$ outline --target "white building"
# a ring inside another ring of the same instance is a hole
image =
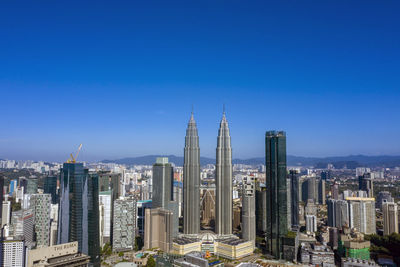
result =
[[[2,228],[4,225],[8,225],[10,224],[11,216],[11,202],[9,201],[3,201],[2,206],[2,218],[1,224],[2,222]]]
[[[104,206],[103,207],[102,214],[101,213],[102,218],[99,218],[103,223],[101,231],[102,231],[101,235],[103,238],[103,240],[100,240],[101,245],[102,244],[109,242],[110,242],[111,234],[111,227],[112,207],[112,191],[104,191],[99,193],[99,204]]]
[[[1,241],[2,262],[2,266],[13,267],[24,267],[25,259],[25,249],[24,242],[19,240],[8,239],[8,240]]]
[[[306,215],[306,231],[311,233],[315,233],[317,230],[317,217],[314,215]]]

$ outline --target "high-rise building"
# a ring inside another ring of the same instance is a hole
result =
[[[14,267],[24,267],[25,265],[26,252],[26,248],[23,240],[13,239],[1,239],[0,242],[0,260],[1,266]]]
[[[200,155],[199,140],[197,126],[192,112],[186,132],[184,154],[183,179],[183,217],[184,221],[183,230],[184,234],[198,234],[200,230]]]
[[[11,202],[9,201],[3,201],[2,204],[2,215],[1,220],[2,218],[2,223],[1,227],[5,226],[10,224],[11,216]]]
[[[303,181],[302,186],[302,200],[303,202],[307,202],[307,200],[312,199],[316,204],[318,197],[318,191],[316,178],[312,176],[313,177],[309,177]]]
[[[315,233],[317,230],[317,217],[314,215],[306,215],[306,231],[311,233]]]
[[[392,233],[397,233],[399,232],[398,225],[398,206],[396,203],[392,202],[386,202],[382,204],[383,217],[384,227],[384,235],[389,235]]]
[[[30,206],[33,211],[35,219],[35,226],[34,226],[36,237],[36,245],[38,248],[42,247],[46,247],[50,245],[50,223],[51,201],[51,194],[32,194],[30,200]]]
[[[99,204],[103,205],[103,211],[101,215],[101,218],[103,223],[101,228],[100,231],[102,235],[102,240],[100,240],[101,244],[103,244],[111,242],[112,220],[112,212],[113,208],[112,195],[112,190],[108,190],[110,191],[105,191],[99,192]]]
[[[138,232],[142,240],[144,240],[144,236],[145,220],[145,213],[146,209],[151,209],[152,207],[152,200],[140,200],[138,201],[137,202],[137,226]]]
[[[268,131],[266,134],[266,169],[267,203],[267,229],[266,233],[267,251],[274,257],[278,259],[283,258],[283,238],[288,234],[287,193],[287,187],[286,178],[287,174],[286,165],[286,134],[282,131]]]
[[[394,202],[394,198],[393,200],[391,193],[387,191],[382,191],[378,193],[377,202],[377,208],[382,209],[382,207],[383,203],[388,202]]]
[[[362,176],[359,176],[359,189],[367,192],[367,194],[369,198],[373,198],[374,197],[373,184],[373,174],[369,172],[365,172]]]
[[[38,190],[38,178],[36,176],[32,176],[27,179],[26,194],[36,194]]]
[[[133,250],[135,246],[135,240],[137,229],[136,221],[137,211],[137,204],[135,199],[131,198],[121,198],[114,201],[113,228],[113,240],[112,245],[113,251],[122,251]]]
[[[174,201],[173,196],[173,167],[168,161],[168,157],[160,157],[156,159],[156,162],[153,166],[153,189],[152,208],[160,208],[171,211],[173,214],[173,221],[172,219],[173,227],[173,235],[175,238],[178,234],[179,220],[178,214],[179,214],[177,201]]]
[[[349,221],[349,211],[348,202],[344,200],[341,200],[329,199],[327,203],[328,205],[328,226],[335,227],[341,230],[343,226],[349,227],[350,226]]]
[[[331,186],[331,195],[332,199],[337,200],[339,199],[339,186],[336,182],[335,180]]]
[[[87,169],[84,168],[82,163],[64,163],[63,167],[60,172],[60,201],[58,227],[58,244],[78,241],[78,251],[90,256],[92,266],[100,266],[99,213],[99,202],[98,179],[98,175],[89,173]]]
[[[243,182],[242,195],[242,228],[241,226],[242,234],[242,239],[253,242],[253,245],[255,245],[256,231],[255,208],[255,184],[254,177],[251,176]]]
[[[58,180],[57,176],[49,176],[45,178],[44,183],[44,193],[46,194],[50,194],[51,196],[51,203],[54,204],[58,203],[57,184],[57,180]]]
[[[0,176],[0,204],[3,205],[4,189],[4,178],[1,174]],[[2,206],[0,209],[0,220],[2,217]],[[1,220],[0,223],[2,223]]]
[[[267,219],[267,211],[266,192],[266,188],[264,184],[260,184],[258,181],[256,184],[256,231],[258,236],[264,236],[266,231]]]
[[[360,232],[366,234],[371,234],[376,233],[375,210],[375,199],[373,198],[351,197],[346,198],[349,205],[349,217],[350,227],[356,229]]]
[[[296,170],[290,170],[289,176],[290,180],[291,201],[290,205],[291,209],[291,224],[293,229],[297,229],[298,228],[300,224],[299,223],[299,182],[298,175]]]
[[[145,209],[145,233],[144,248],[147,249],[155,248],[156,247],[167,253],[169,253],[172,248],[173,234],[173,212],[165,209],[159,208],[154,208],[150,209]]]
[[[216,176],[215,174],[216,182],[216,217],[215,232],[219,235],[232,235],[233,206],[232,197],[232,157],[231,140],[228,123],[224,111],[220,126],[217,139],[216,160]]]
[[[24,238],[25,245],[30,249],[32,249],[35,245],[35,239],[34,241],[35,235],[34,236],[35,230],[35,220],[34,213],[32,209],[28,209],[26,210],[20,210],[13,212],[12,213],[12,222],[11,224],[12,226],[10,230],[12,231],[12,235],[16,237],[23,236]]]
[[[318,183],[318,202],[321,206],[322,205],[326,204],[326,195],[325,184],[325,180],[321,179],[319,179],[317,183]]]
[[[120,179],[121,181],[121,174],[119,173],[104,172],[100,172],[99,175],[99,192],[107,191],[112,190],[113,194],[113,196],[112,201],[113,201],[119,198],[122,194],[120,184],[121,184]]]

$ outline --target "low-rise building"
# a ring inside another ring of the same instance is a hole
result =
[[[26,267],[51,267],[66,266],[83,267],[87,267],[90,261],[90,257],[84,254],[78,252],[78,242],[77,241],[53,246],[45,247],[40,248],[28,251]]]
[[[363,260],[351,258],[342,258],[341,261],[341,266],[344,267],[378,267],[379,265],[373,261],[367,260]]]
[[[229,238],[225,239],[216,239],[215,242],[214,253],[219,256],[229,259],[233,260],[234,259],[239,259],[249,255],[253,254],[254,248],[252,241],[246,241],[241,239],[235,238]]]
[[[202,247],[202,243],[200,239],[195,238],[183,237],[178,237],[180,238],[175,238],[173,241],[173,252],[174,254],[185,255],[191,252],[200,252]]]

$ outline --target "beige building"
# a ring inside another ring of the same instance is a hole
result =
[[[47,247],[27,251],[27,267],[54,267],[59,266],[82,267],[87,267],[90,259],[90,257],[86,255],[82,254],[78,252],[78,242],[73,242],[69,243]]]
[[[383,217],[384,227],[384,235],[389,235],[392,233],[397,233],[399,232],[398,225],[398,207],[396,203],[392,202],[386,202],[382,204]]]
[[[196,238],[180,237],[181,238],[176,238],[173,243],[173,252],[174,254],[185,255],[188,253],[193,252],[200,252],[202,247],[202,243],[201,240]]]
[[[241,239],[234,238],[230,238],[228,239],[219,239],[215,240],[215,242],[214,253],[218,256],[219,256],[233,260],[235,259],[239,259],[249,255],[253,254],[254,248],[252,241],[245,241]]]
[[[173,212],[160,208],[153,209],[146,209],[145,211],[144,248],[146,249],[159,248],[165,252],[169,252],[172,248],[173,218]]]

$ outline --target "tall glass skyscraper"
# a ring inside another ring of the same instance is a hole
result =
[[[290,210],[291,208],[291,220],[292,228],[296,230],[299,226],[299,182],[297,172],[296,170],[290,170],[290,179],[291,205]]]
[[[266,235],[267,251],[277,259],[283,258],[283,237],[287,236],[288,230],[287,187],[286,152],[286,134],[282,131],[268,131],[266,134],[266,169],[267,201],[267,228]]]
[[[45,178],[44,183],[44,193],[46,194],[50,194],[51,196],[51,203],[54,204],[58,203],[57,192],[57,176],[49,176]]]
[[[60,196],[58,236],[58,244],[78,241],[78,250],[83,253],[90,256],[92,266],[100,266],[99,227],[99,207],[98,174],[89,174],[88,169],[85,170],[82,163],[64,163],[60,173]]]

